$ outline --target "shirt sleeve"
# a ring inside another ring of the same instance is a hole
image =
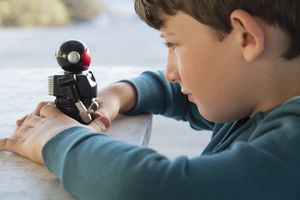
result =
[[[181,120],[189,122],[192,128],[199,130],[205,129],[206,130],[213,130],[214,123],[208,121],[202,117],[199,113],[195,103],[189,102],[187,96],[182,93],[180,85],[176,83],[171,83],[166,80],[165,76],[163,71],[154,72],[150,71],[146,71],[136,78],[131,80],[123,80],[123,82],[126,82],[132,85],[135,89],[137,96],[136,104],[132,110],[126,113],[128,115],[136,115],[146,113],[158,114],[173,118],[177,120]]]
[[[66,190],[80,199],[85,200],[103,199],[108,200],[180,200],[184,199],[193,200],[234,200],[270,199],[274,200],[285,199],[300,199],[299,187],[300,183],[299,169],[288,166],[285,161],[279,158],[265,149],[245,142],[236,142],[229,149],[219,153],[207,156],[201,156],[191,159],[180,157],[172,161],[155,151],[148,148],[136,146],[112,139],[105,135],[93,133],[88,129],[80,127],[73,127],[60,133],[47,142],[42,151],[45,164],[62,182]]]

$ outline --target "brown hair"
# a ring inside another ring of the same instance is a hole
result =
[[[177,11],[181,11],[191,16],[201,23],[209,26],[217,33],[217,37],[222,40],[231,32],[232,28],[230,20],[230,16],[233,11],[237,9],[243,9],[253,16],[259,17],[267,23],[271,25],[278,26],[289,34],[291,43],[289,49],[283,56],[288,59],[296,58],[300,53],[300,1],[296,0],[135,0],[135,9],[140,18],[150,26],[158,30],[164,26],[164,22],[163,15],[167,15],[171,16],[176,14]]]

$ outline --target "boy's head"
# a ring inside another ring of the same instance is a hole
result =
[[[300,94],[300,67],[295,68],[295,65],[299,65],[300,43],[299,35],[300,16],[297,12],[300,8],[300,2],[296,1],[276,0],[208,0],[135,0],[135,8],[139,16],[150,26],[160,31],[168,47],[168,62],[166,68],[166,76],[169,81],[179,83],[182,88],[182,92],[188,94],[190,100],[196,104],[201,114],[209,120],[216,122],[228,122],[263,111],[268,110],[278,105],[287,99]],[[296,87],[290,87],[293,83]]]
[[[241,9],[249,13],[250,15],[258,17],[262,19],[267,23],[271,25],[275,25],[287,32],[291,40],[290,48],[282,55],[287,58],[292,58],[300,54],[300,1],[294,0],[135,0],[135,8],[137,13],[140,17],[143,20],[152,27],[158,30],[164,26],[165,22],[163,15],[167,15],[174,16],[179,10],[191,16],[201,23],[206,25],[215,31],[217,38],[221,40],[232,31],[232,26],[230,16],[234,10]]]

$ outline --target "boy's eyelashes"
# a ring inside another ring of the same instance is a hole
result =
[[[164,43],[166,47],[174,50],[176,49],[177,45],[173,43],[169,42],[166,42]]]

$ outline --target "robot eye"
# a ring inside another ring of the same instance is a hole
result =
[[[70,63],[75,64],[79,63],[79,62],[81,58],[80,54],[78,52],[74,51],[73,51],[69,53],[67,57],[67,58]]]

